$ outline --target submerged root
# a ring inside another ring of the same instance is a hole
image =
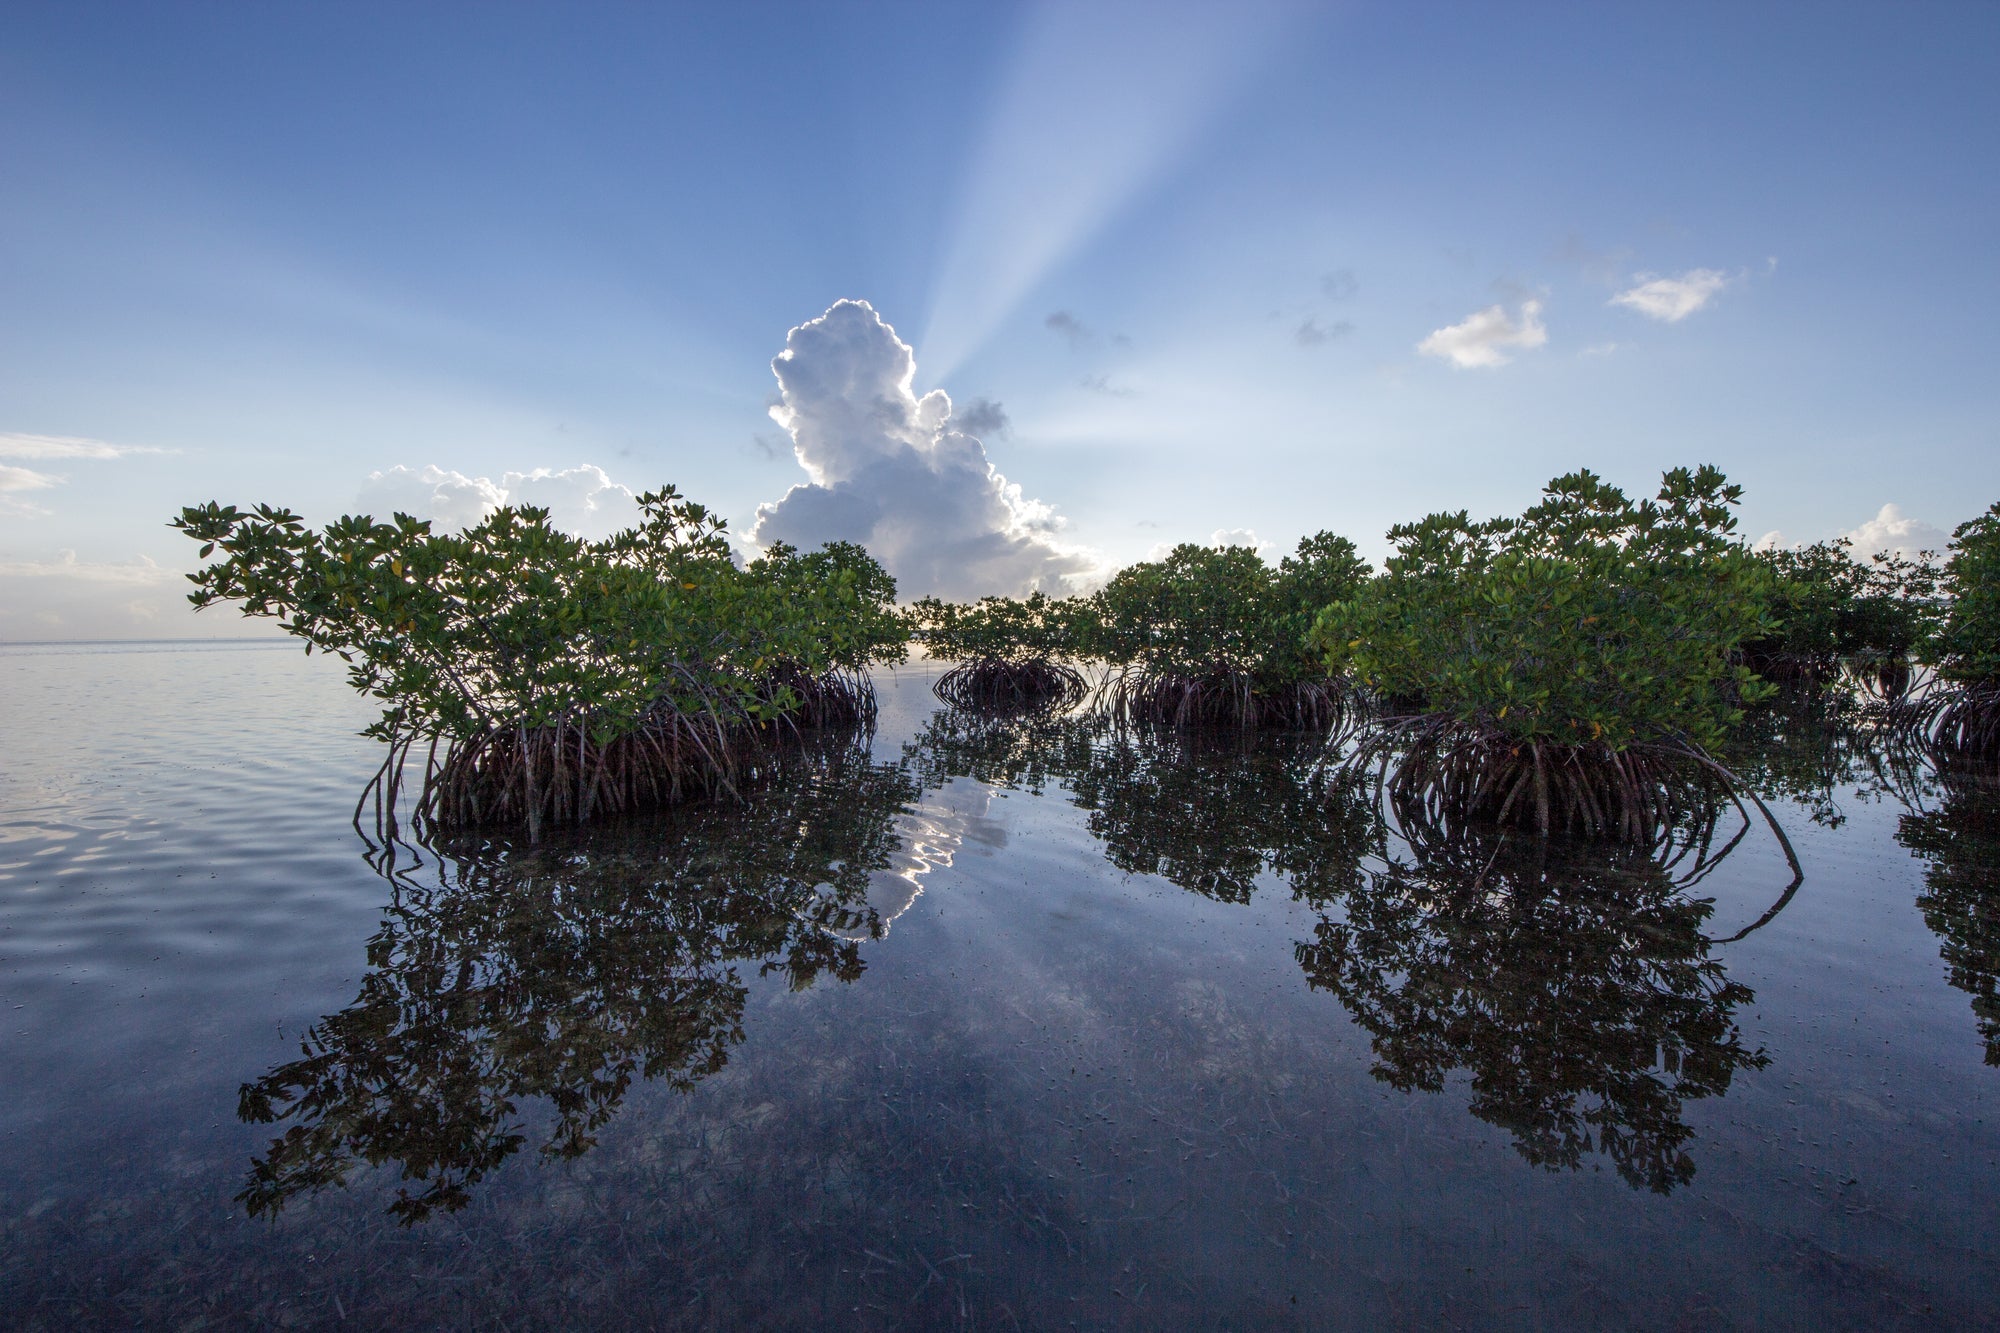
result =
[[[932,690],[940,700],[964,710],[1032,711],[1037,710],[1065,711],[1081,703],[1090,693],[1090,682],[1075,666],[1045,658],[1012,661],[991,656],[962,662],[936,680]]]
[[[1304,729],[1324,729],[1342,723],[1349,714],[1350,694],[1339,682],[1329,680],[1296,682],[1278,687],[1261,687],[1248,672],[1226,669],[1194,674],[1132,669],[1113,677],[1104,699],[1108,713],[1121,721],[1177,727],[1206,725],[1290,727]]]

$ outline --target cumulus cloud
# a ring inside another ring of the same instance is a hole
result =
[[[1309,347],[1318,346],[1353,332],[1355,326],[1351,322],[1342,320],[1323,325],[1315,318],[1308,317],[1295,329],[1294,338],[1299,345]]]
[[[1511,317],[1504,306],[1496,304],[1472,315],[1459,323],[1434,331],[1416,346],[1420,353],[1445,359],[1460,368],[1496,367],[1509,363],[1509,350],[1539,348],[1547,342],[1547,332],[1540,319],[1542,304],[1537,298],[1521,302],[1518,317]]]
[[[1059,540],[1063,522],[1049,506],[1028,498],[994,469],[979,438],[961,428],[945,392],[914,395],[915,354],[865,301],[842,300],[820,317],[791,330],[773,366],[781,396],[771,415],[791,436],[796,456],[810,480],[760,508],[750,538],[761,547],[780,540],[808,550],[832,539],[861,543],[896,577],[904,598],[932,594],[961,599],[990,594],[1070,591],[1096,577],[1096,558]]]
[[[1633,286],[1614,295],[1609,304],[1623,306],[1653,319],[1665,322],[1677,322],[1707,306],[1731,279],[1721,271],[1712,269],[1693,269],[1677,277],[1662,277],[1644,273],[1633,275]]]
[[[1004,436],[1012,430],[1010,420],[999,402],[976,397],[965,404],[954,407],[950,421],[952,427],[967,434],[982,438]]]
[[[1856,559],[1865,560],[1877,553],[1886,552],[1913,558],[1919,551],[1945,552],[1950,533],[1937,525],[1908,517],[1897,504],[1890,503],[1882,506],[1874,518],[1841,535],[1852,543],[1850,554]],[[1763,551],[1786,548],[1801,544],[1790,541],[1780,529],[1765,533],[1752,544],[1752,549]]]
[[[1852,554],[1863,559],[1878,552],[1892,552],[1912,557],[1919,551],[1944,551],[1950,535],[1937,525],[1907,517],[1895,503],[1883,504],[1875,517],[1844,535],[1853,543]]]
[[[595,466],[587,464],[559,471],[543,468],[527,472],[507,472],[498,482],[428,465],[419,471],[400,465],[370,475],[358,499],[360,510],[383,517],[395,511],[431,520],[438,531],[453,531],[472,526],[503,505],[533,505],[549,509],[554,526],[583,537],[600,538],[634,524],[639,517],[633,493]]]

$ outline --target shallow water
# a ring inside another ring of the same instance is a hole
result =
[[[1760,826],[1702,875],[1584,851],[1404,839],[1283,735],[1247,744],[1121,737],[1078,724],[993,729],[935,715],[923,670],[883,678],[883,720],[870,745],[827,743],[740,807],[690,808],[521,849],[498,845],[372,857],[349,817],[377,758],[339,667],[282,645],[0,647],[0,1279],[7,1326],[618,1326],[1317,1327],[1368,1322],[1489,1326],[1982,1326],[2000,1306],[2000,1102],[2000,819],[1989,787],[1891,771],[1883,788],[1854,737],[1747,752],[1806,873],[1796,896],[1744,938],[1792,876]]]

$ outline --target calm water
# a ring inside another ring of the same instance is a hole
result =
[[[741,806],[684,810],[545,844],[372,854],[349,819],[376,758],[338,666],[282,646],[0,647],[0,1320],[13,1327],[444,1326],[1319,1327],[1378,1322],[1514,1327],[1985,1326],[2000,1308],[2000,1000],[2000,814],[1988,785],[1891,770],[1882,784],[1858,738],[1784,718],[1747,754],[1807,874],[1795,897],[1743,939],[1792,878],[1767,831],[1675,862],[1395,834],[1298,739],[1190,742],[1116,736],[1076,722],[1000,729],[935,714],[922,671],[890,678],[873,742],[826,742]]]

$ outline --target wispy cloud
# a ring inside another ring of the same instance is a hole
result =
[[[0,464],[0,495],[43,489],[60,484],[62,479],[53,475],[26,468]]]
[[[62,550],[56,560],[0,562],[0,578],[54,578],[71,579],[89,583],[140,586],[153,586],[167,583],[178,577],[174,571],[161,566],[143,555],[130,562],[104,562],[79,560],[74,550]]]
[[[1641,273],[1633,276],[1634,285],[1612,296],[1610,303],[1630,309],[1655,320],[1672,323],[1677,322],[1706,307],[1732,280],[1727,274],[1715,269],[1694,269],[1675,277],[1664,277]]]
[[[1547,331],[1540,318],[1543,304],[1537,298],[1522,301],[1517,316],[1510,316],[1504,305],[1495,304],[1455,324],[1434,331],[1417,345],[1419,353],[1444,359],[1461,368],[1493,368],[1509,363],[1509,351],[1539,348],[1547,342]]]
[[[1324,325],[1315,318],[1307,317],[1294,331],[1294,339],[1300,346],[1311,347],[1321,345],[1352,333],[1355,327],[1352,322],[1343,320]]]
[[[1068,310],[1056,310],[1044,318],[1045,327],[1063,336],[1074,350],[1088,343],[1094,339],[1094,333]]]
[[[1105,373],[1085,376],[1079,382],[1080,387],[1102,395],[1119,398],[1130,398],[1136,396],[1136,390],[1125,386],[1114,384]]]
[[[1350,300],[1358,294],[1358,281],[1352,269],[1343,268],[1323,274],[1320,281],[1321,294],[1326,300],[1336,302]]]
[[[155,447],[118,445],[88,438],[0,432],[0,458],[43,460],[68,459],[113,459],[138,454],[158,454],[169,452]]]

